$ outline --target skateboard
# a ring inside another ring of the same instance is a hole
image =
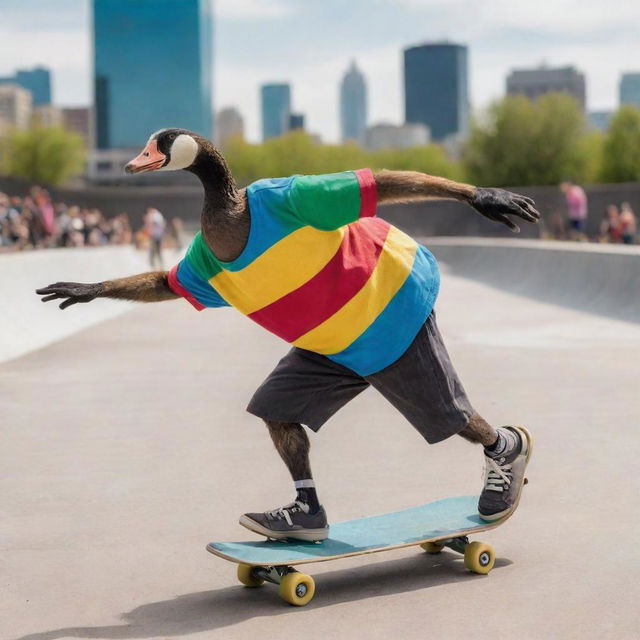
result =
[[[477,513],[478,496],[461,496],[448,498],[395,512],[337,523],[330,526],[329,538],[320,542],[270,540],[247,542],[210,542],[206,548],[210,553],[237,564],[237,578],[246,587],[259,587],[266,581],[278,585],[279,596],[289,604],[303,606],[310,602],[315,592],[314,578],[294,569],[297,565],[327,561],[418,545],[427,553],[439,553],[446,547],[464,555],[464,565],[473,573],[488,574],[495,564],[495,554],[491,545],[477,541],[470,542],[468,536],[495,528],[505,522],[515,512],[515,507],[504,517],[496,521],[488,522],[481,519]]]

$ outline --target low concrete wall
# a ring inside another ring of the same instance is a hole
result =
[[[195,177],[185,173],[185,185],[164,186],[152,184],[156,176],[149,174],[146,185],[112,187],[90,186],[82,188],[56,188],[50,189],[56,200],[85,207],[97,207],[109,217],[124,212],[128,212],[135,226],[139,226],[146,207],[151,206],[157,207],[168,217],[180,216],[191,226],[199,224],[203,198],[202,188]],[[474,212],[467,205],[442,200],[404,205],[391,205],[380,207],[380,215],[413,235],[514,237],[512,233],[502,225],[490,222]],[[640,182],[608,185],[593,185],[585,187],[589,200],[588,235],[596,236],[607,205],[629,202],[636,212],[640,213]],[[514,187],[513,190],[534,198],[543,217],[542,225],[523,224],[521,237],[530,238],[538,237],[545,226],[549,227],[551,218],[566,210],[563,193],[555,186],[536,187]],[[23,181],[0,177],[0,190],[8,193],[23,194],[28,190],[28,184]]]
[[[2,311],[0,315],[0,362],[13,358],[51,343],[87,327],[120,314],[132,308],[130,303],[100,299],[90,304],[79,304],[61,312],[55,302],[43,304],[35,293],[35,289],[57,281],[69,281],[92,282],[128,275],[148,269],[146,253],[139,252],[130,247],[106,247],[87,249],[62,249],[0,254],[0,293],[2,297]]]
[[[447,265],[454,274],[486,283],[508,291],[552,303],[631,322],[640,322],[640,247],[630,247],[576,243],[474,238],[423,238],[422,242],[432,251],[439,261]]]

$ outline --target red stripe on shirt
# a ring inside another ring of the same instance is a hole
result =
[[[362,169],[354,171],[359,183],[361,198],[360,217],[372,217],[376,215],[377,201],[377,187],[373,173],[370,169]]]
[[[189,302],[199,311],[203,310],[205,307],[197,301],[195,297],[180,284],[177,276],[177,272],[179,264],[176,264],[168,273],[168,284],[171,290],[178,295],[185,298]]]
[[[353,224],[346,227],[343,240],[337,252],[320,271],[303,285],[274,302],[249,315],[251,319],[288,342],[292,342],[326,320],[339,310],[365,285],[376,266],[390,227],[388,223],[376,217],[365,224]]]

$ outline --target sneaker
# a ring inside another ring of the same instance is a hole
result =
[[[329,529],[325,509],[321,506],[316,513],[311,514],[309,505],[297,500],[292,503],[283,507],[262,513],[247,513],[241,516],[239,523],[254,532],[275,539],[284,539],[288,538],[309,541],[319,541],[327,538]]]
[[[484,487],[479,499],[478,509],[481,519],[488,521],[494,521],[502,518],[511,513],[517,507],[525,480],[524,474],[531,455],[533,440],[528,430],[523,427],[504,427],[516,434],[520,444],[505,456],[494,458],[485,454],[485,466]]]

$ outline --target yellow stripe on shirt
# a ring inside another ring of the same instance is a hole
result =
[[[370,278],[360,291],[337,312],[321,324],[299,338],[293,344],[298,347],[327,355],[338,353],[347,347],[364,332],[383,310],[400,288],[412,270],[417,248],[416,242],[398,229],[391,227],[377,265]]]
[[[322,231],[309,226],[305,226],[289,234],[274,245],[244,268],[238,271],[221,271],[208,281],[226,301],[243,313],[248,315],[270,304],[303,285],[317,274],[338,251],[344,235],[344,228],[331,231]]]

